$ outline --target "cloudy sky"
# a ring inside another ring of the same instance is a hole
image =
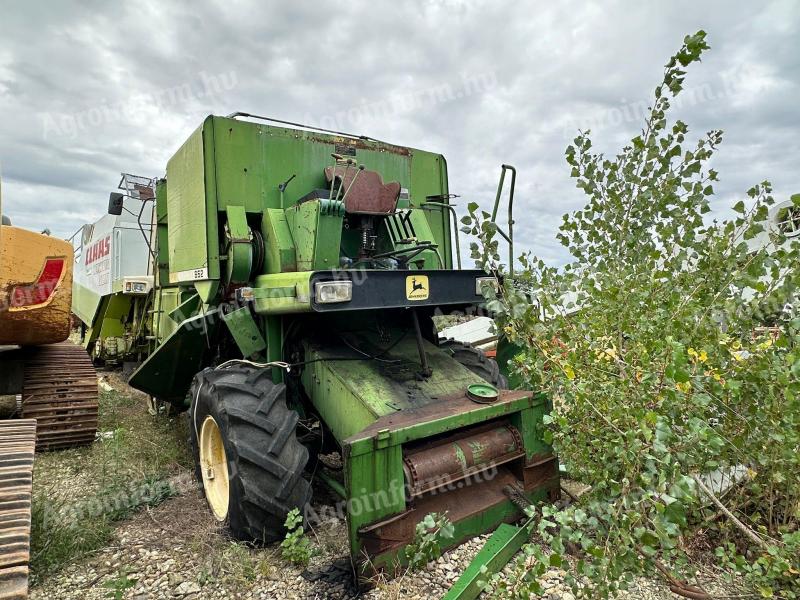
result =
[[[695,134],[721,127],[727,135],[714,163],[722,178],[714,205],[720,215],[753,183],[770,178],[778,200],[800,191],[800,4],[792,0],[769,2],[519,2],[436,0],[404,3],[349,0],[335,3],[195,0],[191,2],[0,1],[0,161],[3,177],[3,209],[17,224],[67,237],[82,224],[100,217],[122,171],[149,176],[163,175],[167,159],[207,114],[226,114],[239,110],[368,135],[391,142],[442,152],[448,158],[451,191],[460,194],[461,208],[472,199],[486,205],[492,200],[501,162],[518,167],[517,239],[548,261],[562,264],[567,256],[554,238],[560,215],[583,205],[563,159],[564,149],[579,128],[592,128],[596,147],[612,154],[640,128],[640,113],[660,77],[663,63],[679,46],[685,34],[705,28],[712,48],[688,76],[685,100],[673,116],[684,118]]]

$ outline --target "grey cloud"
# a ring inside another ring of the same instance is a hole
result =
[[[23,225],[68,236],[83,222],[100,216],[120,171],[159,176],[171,154],[207,114],[246,110],[294,121],[335,122],[347,130],[406,145],[439,151],[447,155],[452,191],[461,194],[460,208],[473,199],[487,207],[492,201],[501,162],[515,163],[519,171],[516,215],[519,246],[558,264],[568,257],[554,238],[562,213],[580,208],[584,200],[570,179],[562,154],[580,124],[592,124],[596,148],[613,154],[641,126],[637,120],[616,117],[630,105],[647,102],[668,57],[688,32],[707,29],[712,49],[686,80],[702,97],[675,110],[697,136],[714,127],[727,133],[715,163],[722,177],[714,205],[719,215],[753,183],[769,177],[780,197],[800,191],[796,173],[799,156],[797,100],[800,83],[800,53],[797,46],[800,8],[791,1],[750,4],[679,2],[656,4],[623,2],[546,4],[445,0],[410,3],[347,2],[337,4],[199,0],[191,3],[113,3],[77,1],[45,4],[3,2],[3,34],[0,38],[0,155],[4,179],[4,209]],[[473,93],[441,94],[441,85],[463,92],[463,76],[485,77],[491,84]],[[207,78],[228,76],[235,83],[209,94]],[[742,72],[740,86],[727,90],[723,75]],[[702,96],[707,87],[715,92],[711,99]]]

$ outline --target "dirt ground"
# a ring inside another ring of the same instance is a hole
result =
[[[147,414],[145,397],[127,387],[116,374],[103,377],[99,439],[92,447],[37,456],[33,493],[44,510],[34,514],[34,538],[31,599],[170,598],[346,599],[357,596],[348,572],[346,523],[333,517],[308,532],[315,553],[307,570],[291,565],[282,559],[277,545],[257,549],[233,541],[212,518],[193,476],[183,418]],[[488,535],[453,549],[423,571],[391,580],[377,579],[374,588],[363,596],[369,599],[436,598],[444,594],[480,549]],[[660,581],[639,581],[626,597],[657,600],[675,598]],[[563,584],[563,571],[554,568],[547,574],[548,600],[569,600],[573,597]],[[315,483],[314,506],[319,514],[334,514],[325,507],[333,500],[326,488]],[[137,485],[145,486],[144,500],[121,508],[114,500],[120,492],[136,495]],[[48,515],[66,513],[78,519],[79,528],[65,528]],[[148,497],[154,490],[169,489],[166,499]]]

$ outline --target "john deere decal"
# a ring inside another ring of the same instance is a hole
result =
[[[417,301],[429,299],[429,284],[428,277],[424,275],[413,275],[406,278],[406,296],[409,301]]]

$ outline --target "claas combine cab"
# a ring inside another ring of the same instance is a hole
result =
[[[0,599],[23,598],[27,596],[32,473],[34,450],[65,448],[93,442],[97,426],[97,380],[90,358],[80,347],[65,341],[70,333],[70,306],[73,257],[71,244],[59,239],[12,226],[10,219],[3,214],[0,230]]]
[[[96,361],[108,366],[136,364],[149,352],[152,340],[149,327],[152,321],[148,308],[152,296],[153,278],[153,263],[149,250],[151,244],[153,200],[155,193],[155,181],[149,178],[123,173],[118,187],[120,191],[112,194],[114,201],[111,212],[93,223],[87,223],[73,235],[76,256],[73,284],[72,312],[80,322],[82,344]]]
[[[363,138],[255,123],[235,116],[207,118],[168,162],[166,179],[158,182],[156,196],[154,329],[159,345],[129,380],[132,386],[189,411],[197,473],[214,516],[241,539],[269,541],[282,537],[285,517],[292,508],[308,509],[313,481],[325,483],[338,496],[346,513],[351,554],[360,570],[393,569],[405,561],[403,549],[414,537],[415,526],[429,513],[447,513],[455,528],[452,546],[520,517],[520,498],[533,503],[558,494],[557,461],[539,431],[547,400],[534,391],[508,390],[495,362],[473,347],[438,342],[433,317],[481,305],[485,289],[499,283],[482,271],[454,268],[454,233],[446,162],[442,155]]]

